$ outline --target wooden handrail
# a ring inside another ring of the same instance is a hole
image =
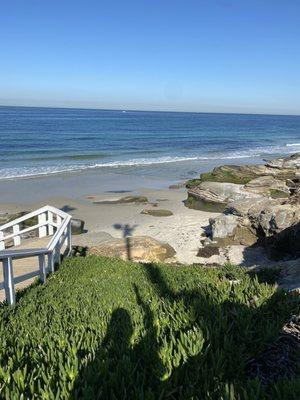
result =
[[[13,259],[19,259],[24,258],[37,256],[41,254],[45,254],[49,252],[47,248],[34,248],[30,249],[13,250],[1,251],[0,254],[0,261],[9,257]]]
[[[54,223],[53,221],[47,220],[43,223],[37,224],[19,231],[17,233],[13,233],[3,237],[1,240],[6,240],[16,237],[14,236],[19,236],[21,235],[37,229],[41,227],[46,225],[50,225],[54,227],[58,227],[58,224]]]
[[[0,251],[0,260],[3,264],[4,284],[6,299],[10,305],[15,303],[15,280],[13,276],[13,260],[23,258],[38,257],[39,261],[39,272],[41,281],[45,284],[47,272],[54,272],[54,262],[60,263],[60,252],[66,240],[68,255],[71,251],[71,216],[65,212],[48,205],[25,215],[10,222],[0,227],[0,245],[5,249],[5,240],[14,238],[14,243],[21,244],[21,235],[37,229],[39,230],[39,237],[46,237],[48,229],[48,235],[53,235],[46,248],[19,249],[3,250]],[[19,230],[19,224],[37,215],[39,219],[38,224]],[[13,226],[13,232],[4,237],[3,231]],[[53,220],[53,215],[56,215],[57,220],[56,224]],[[48,267],[46,267],[46,257],[48,257]],[[55,233],[53,234],[53,228],[57,228]],[[48,212],[48,218],[45,217]]]
[[[54,207],[48,205],[39,209],[24,215],[1,226],[0,227],[0,231],[6,230],[6,229],[32,218],[41,214],[45,212],[50,211],[58,215],[64,219],[65,218],[69,216],[70,215],[61,210],[57,209]]]
[[[65,219],[65,220],[60,226],[52,238],[47,247],[48,250],[51,251],[54,249],[58,241],[64,232],[68,225],[71,220],[71,219],[70,215],[69,217]]]

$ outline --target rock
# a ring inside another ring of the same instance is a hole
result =
[[[88,247],[86,246],[78,246],[74,245],[76,246],[72,246],[71,256],[74,257],[84,257],[86,256],[88,251]]]
[[[205,246],[207,247],[200,248],[197,254],[197,258],[198,257],[210,258],[212,256],[221,254],[220,253],[220,251],[218,247],[214,246]]]
[[[279,179],[293,179],[297,174],[297,168],[294,167],[299,163],[299,156],[292,159],[294,160],[289,159],[289,162],[284,162],[284,167],[280,168],[275,166],[271,161],[264,165],[225,165],[214,168],[212,172],[201,174],[200,178],[202,182],[205,181],[224,182],[240,184],[246,184],[253,179],[263,176],[273,176]],[[280,165],[280,162],[275,164]],[[285,158],[280,160],[286,160]]]
[[[266,163],[267,168],[268,167],[280,169],[300,169],[300,153],[296,153],[287,157],[279,158],[270,161]]]
[[[219,246],[226,246],[234,244],[239,244],[251,246],[257,242],[257,237],[254,231],[251,226],[250,222],[248,218],[244,218],[233,215],[227,215],[223,214],[215,218],[212,218],[209,220],[210,224],[211,236],[213,240],[217,242]]]
[[[125,204],[136,203],[134,204],[142,203],[146,203],[148,202],[148,198],[144,196],[140,196],[130,195],[129,196],[125,196],[118,199],[108,200],[98,201],[92,202],[95,204]]]
[[[275,197],[277,192],[279,198],[281,193],[283,197],[289,197],[289,189],[285,182],[282,180],[277,179],[273,176],[262,176],[249,181],[244,187],[245,190],[250,192],[260,194],[262,195]]]
[[[296,224],[300,221],[300,211],[299,207],[289,204],[283,204],[279,205],[271,205],[266,207],[262,210],[258,216],[254,216],[254,218],[250,216],[252,225],[264,236],[270,236],[279,233],[279,232]]]
[[[270,200],[269,199],[265,197],[260,197],[262,198],[237,200],[229,203],[226,208],[225,211],[226,214],[232,214],[243,217],[247,217],[250,213],[254,215],[258,215],[261,211],[262,209],[266,207],[270,204]]]
[[[227,258],[227,262],[234,258],[241,263],[242,257],[229,257],[231,253],[226,250],[232,246],[241,246],[231,249],[235,252],[244,247],[246,256],[242,259],[251,259],[250,254],[256,247],[264,248],[267,255],[276,260],[300,256],[300,152],[291,156],[269,161],[264,165],[247,165],[241,166],[227,165],[216,168],[211,172],[200,175],[201,183],[195,182],[190,187],[186,204],[192,208],[205,209],[201,204],[205,204],[206,210],[210,211],[223,211],[222,215],[210,220],[210,227],[206,229],[206,236],[212,238],[220,249],[219,256],[212,254],[209,261]],[[210,244],[205,245],[205,240],[201,240],[206,249]],[[207,255],[211,250],[201,250]],[[221,208],[216,210],[216,206]]]
[[[159,209],[155,210],[151,209],[143,209],[141,212],[141,214],[152,215],[150,216],[161,217],[165,217],[172,216],[173,214],[173,212],[169,210]]]
[[[84,227],[85,223],[84,221],[80,219],[76,219],[72,218],[71,223],[71,227],[72,235],[78,235],[84,232]]]
[[[300,258],[280,263],[281,277],[279,281],[279,286],[287,290],[296,291],[300,292]]]
[[[191,179],[187,181],[185,186],[189,189],[195,187],[195,186],[199,186],[202,181],[201,179],[197,178],[193,179]]]
[[[184,182],[180,182],[182,183],[174,184],[170,185],[169,188],[170,190],[174,190],[181,189],[186,187],[186,183]]]
[[[210,182],[206,181],[208,182],[203,182],[198,186],[188,191],[188,194],[203,201],[215,203],[220,204],[225,204],[232,201],[250,198],[262,197],[256,193],[252,193],[245,190],[243,185],[234,184],[232,183],[214,182]]]
[[[124,260],[129,260],[144,262],[157,262],[164,261],[169,258],[173,257],[176,253],[175,251],[169,244],[160,242],[150,237],[144,236],[138,237],[130,237],[126,240],[122,239],[112,239],[89,249],[89,254],[94,254],[103,256],[120,258]]]
[[[201,176],[202,180],[208,181],[221,182],[233,183],[238,184],[247,184],[250,180],[260,176],[269,174],[268,168],[262,165],[224,165],[215,168],[211,173],[203,174]]]
[[[223,214],[215,218],[210,218],[209,221],[211,228],[211,232],[212,240],[214,240],[218,238],[224,238],[230,236],[232,236],[239,223],[240,218],[234,215],[225,215]]]
[[[278,233],[268,237],[264,238],[263,243],[270,258],[276,260],[280,260],[295,257],[300,258],[300,222],[282,230]],[[300,271],[300,264],[299,269]]]
[[[224,203],[217,203],[203,200],[199,198],[196,192],[194,194],[191,190],[188,193],[188,197],[185,201],[184,199],[184,204],[187,208],[209,212],[222,212],[225,210],[226,204]]]

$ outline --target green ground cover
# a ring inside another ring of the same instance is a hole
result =
[[[248,274],[240,268],[229,267],[204,269],[200,267],[153,265],[141,265],[93,256],[83,258],[71,258],[64,261],[59,271],[50,277],[46,285],[37,285],[20,295],[17,305],[11,308],[3,304],[0,310],[0,397],[10,399],[137,399],[300,399],[300,377],[297,369],[291,377],[280,377],[273,381],[263,381],[250,369],[251,360],[258,359],[268,346],[276,340],[283,325],[292,314],[299,313],[299,297],[277,290],[274,285],[261,282],[257,276]],[[273,275],[265,274],[269,281]]]

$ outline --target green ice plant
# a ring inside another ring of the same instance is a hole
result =
[[[16,306],[10,307],[3,304],[0,309],[0,398],[7,399],[165,399],[300,399],[300,384],[298,371],[293,378],[284,377],[268,385],[262,385],[258,378],[248,376],[247,367],[248,361],[260,355],[269,343],[277,338],[282,326],[292,314],[299,313],[299,298],[279,290],[273,285],[262,282],[261,276],[249,275],[247,270],[231,266],[220,268],[206,268],[193,266],[143,265],[95,256],[67,258],[58,271],[48,279],[46,285],[37,285],[19,294]]]

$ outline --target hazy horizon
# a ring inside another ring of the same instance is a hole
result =
[[[90,107],[68,106],[61,106],[43,105],[45,106],[37,105],[29,105],[1,104],[0,102],[0,107],[33,108],[65,109],[84,110],[107,111],[144,112],[149,112],[172,113],[180,113],[203,114],[226,114],[249,115],[286,116],[291,116],[300,117],[300,113],[296,114],[286,113],[287,114],[279,113],[274,113],[252,112],[233,112],[227,111],[229,112],[215,111],[200,111],[180,110],[160,109],[160,110],[125,108],[106,108]]]

